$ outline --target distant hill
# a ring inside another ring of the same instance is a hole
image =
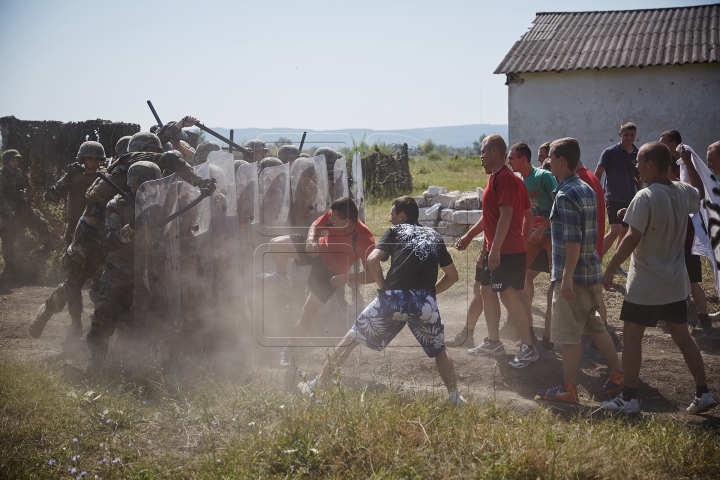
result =
[[[406,140],[409,145],[414,146],[431,138],[435,143],[457,148],[469,147],[482,135],[499,134],[507,139],[508,125],[478,124],[472,125],[453,126],[385,131],[365,129],[321,130],[308,130],[305,146],[325,144],[334,144],[351,146],[353,139],[358,142],[364,137],[371,143],[379,142],[392,143],[399,143]],[[250,139],[260,138],[271,144],[282,136],[298,144],[304,130],[295,128],[272,128],[268,129],[252,128],[234,129],[234,141],[241,144]],[[210,127],[215,131],[229,138],[229,129],[221,127]],[[211,139],[207,133],[206,138]]]

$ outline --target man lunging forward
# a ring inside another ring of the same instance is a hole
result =
[[[619,318],[624,321],[623,341],[624,345],[622,360],[625,377],[623,391],[614,400],[601,404],[607,410],[635,413],[640,411],[637,390],[642,354],[642,344],[645,328],[656,326],[659,320],[664,320],[694,378],[696,386],[695,398],[686,411],[691,414],[699,414],[718,406],[708,390],[704,364],[699,348],[687,329],[687,316],[686,299],[690,292],[690,287],[684,261],[684,243],[689,215],[698,212],[704,187],[687,151],[682,156],[692,185],[674,181],[667,176],[672,157],[668,147],[659,142],[651,142],[642,146],[638,153],[638,170],[647,187],[636,194],[624,215],[624,221],[631,227],[608,266],[603,279],[604,288],[611,291],[615,269],[632,254],[626,293]]]
[[[331,355],[316,379],[298,384],[302,391],[307,394],[317,386],[322,387],[327,383],[334,369],[342,365],[355,347],[361,343],[372,349],[380,351],[407,325],[428,356],[435,359],[437,369],[450,395],[450,401],[456,405],[462,405],[464,401],[457,391],[453,363],[444,344],[444,329],[437,303],[436,295],[445,291],[458,280],[458,274],[441,236],[432,229],[418,225],[419,209],[414,197],[404,196],[393,201],[390,214],[391,228],[387,230],[367,260],[368,271],[378,286],[378,297],[363,310],[350,330]],[[391,263],[387,276],[383,276],[381,263],[390,257]],[[442,269],[445,275],[437,282],[438,266]]]

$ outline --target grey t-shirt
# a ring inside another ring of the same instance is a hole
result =
[[[684,245],[689,214],[698,212],[700,197],[698,190],[684,182],[673,182],[669,185],[653,184],[637,193],[629,205],[623,221],[643,233],[641,241],[633,253],[627,283],[626,301],[642,305],[662,305],[685,300],[691,291],[684,261]]]

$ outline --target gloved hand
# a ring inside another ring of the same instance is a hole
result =
[[[77,162],[76,162],[69,164],[67,168],[67,174],[72,177],[73,177],[79,173],[81,173],[84,171],[84,167],[81,163]]]
[[[201,195],[205,197],[210,196],[216,189],[216,179],[202,179],[198,185],[201,191]]]

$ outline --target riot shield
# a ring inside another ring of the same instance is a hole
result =
[[[260,173],[258,182],[259,186],[260,215],[259,234],[265,237],[273,237],[288,233],[290,205],[290,164],[284,164],[266,168]]]
[[[329,188],[327,164],[324,155],[319,155],[311,158],[315,165],[317,175],[318,187],[319,192],[323,193],[325,200],[325,204],[318,213],[318,217],[327,212],[332,202]]]
[[[359,212],[359,217],[364,223],[365,219],[365,201],[363,180],[361,156],[359,152],[355,152],[352,163],[353,187],[353,197]]]
[[[329,174],[328,180],[331,181],[330,190],[332,201],[334,201],[342,197],[349,196],[349,191],[347,167],[347,163],[344,156],[340,156],[335,163],[332,170],[332,175]]]
[[[290,178],[292,197],[291,210],[292,224],[298,231],[297,233],[306,234],[307,230],[314,221],[325,212],[327,201],[327,189],[322,189],[319,183],[319,178],[326,177],[322,174],[318,175],[314,159],[301,157],[294,161],[290,170]]]
[[[214,287],[216,295],[221,298],[233,297],[239,295],[242,290],[240,280],[241,274],[238,205],[236,190],[236,178],[234,168],[234,158],[231,153],[216,151],[210,153],[208,157],[208,167],[209,178],[215,178],[217,187],[211,198],[211,225]]]
[[[148,181],[140,185],[135,197],[134,272],[133,326],[148,334],[157,333],[165,326],[179,327],[182,318],[180,278],[180,253],[178,232],[179,218],[164,225],[162,221],[178,209],[178,190],[179,178],[174,174],[158,180]]]
[[[257,163],[240,163],[235,173],[237,201],[237,210],[239,227],[240,256],[242,289],[248,302],[247,308],[252,315],[254,308],[252,302],[253,298],[255,273],[254,256],[256,242],[254,233],[260,220],[259,207],[259,196]],[[245,313],[245,305],[241,305],[242,310],[241,315]]]
[[[210,228],[211,214],[211,203],[209,199],[205,199],[195,206],[178,217],[179,223],[180,270],[182,310],[182,317],[185,322],[194,322],[211,314],[213,306],[213,297],[212,248]],[[182,209],[200,196],[200,189],[182,181],[178,187],[178,208]],[[194,168],[202,177],[203,171],[210,168],[207,162]]]

